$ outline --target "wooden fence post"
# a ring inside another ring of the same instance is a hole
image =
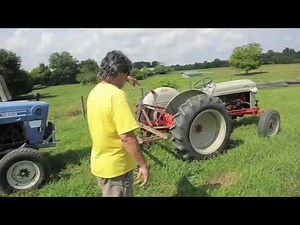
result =
[[[83,96],[81,96],[81,104],[83,116],[85,119],[85,110],[84,103]]]

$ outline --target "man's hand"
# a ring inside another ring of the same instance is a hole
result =
[[[139,169],[138,174],[136,179],[140,179],[141,175],[144,179],[141,185],[139,186],[141,187],[145,186],[148,182],[149,180],[149,171],[147,166],[142,166],[144,167],[139,167]]]
[[[139,169],[138,174],[136,178],[137,180],[143,177],[143,180],[141,185],[139,186],[141,187],[145,186],[148,183],[149,179],[149,169],[145,160],[136,136],[134,132],[134,130],[133,130],[126,133],[120,135],[123,145],[128,153],[129,153],[139,167]]]
[[[140,85],[137,80],[137,79],[129,75],[127,76],[127,80],[129,83],[131,88],[133,88],[137,85],[136,84]]]

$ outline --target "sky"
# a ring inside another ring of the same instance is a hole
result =
[[[236,28],[232,29],[210,28],[170,28],[166,29],[162,28],[116,28],[112,29],[106,28],[77,29],[73,28],[45,29],[36,28],[30,29],[12,29],[0,28],[0,48],[14,52],[21,57],[21,67],[29,71],[41,63],[49,66],[49,58],[52,53],[67,51],[75,58],[80,61],[90,58],[95,60],[99,64],[108,51],[115,50],[120,50],[134,62],[139,61],[148,61],[146,62],[158,61],[167,66],[178,64],[183,65],[206,61],[212,61],[217,58],[223,60],[228,60],[234,49],[234,48],[251,43],[257,43],[261,44],[264,53],[270,50],[281,52],[286,46],[300,52],[300,28],[293,28],[289,29],[285,28],[250,28]]]

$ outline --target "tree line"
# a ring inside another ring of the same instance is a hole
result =
[[[287,64],[300,63],[300,51],[295,51],[294,49],[287,47],[281,52],[276,52],[272,50],[270,50],[265,53],[263,53],[259,50],[260,46],[258,43],[251,43],[250,44],[236,48],[233,52],[242,50],[244,52],[252,51],[253,47],[257,48],[259,48],[255,50],[259,55],[261,65],[272,64]],[[169,66],[177,71],[180,70],[206,69],[211,68],[226,67],[233,66],[230,60],[221,60],[217,58],[210,62],[205,61],[202,63],[198,63],[182,65],[177,64],[175,65]],[[256,47],[254,47],[255,45],[256,44],[257,44]]]
[[[65,51],[52,53],[49,58],[49,66],[41,63],[30,71],[26,71],[21,68],[21,57],[15,53],[4,49],[0,49],[0,73],[4,78],[11,93],[14,97],[19,95],[28,93],[32,91],[34,85],[41,85],[45,86],[80,83],[84,84],[89,83],[96,83],[96,77],[99,70],[99,66],[95,60],[90,58],[80,61],[73,57],[70,53]],[[130,73],[138,79],[144,79],[155,74],[166,74],[174,71],[212,68],[233,66],[238,69],[245,70],[246,75],[249,70],[258,68],[261,64],[281,64],[300,63],[300,52],[287,47],[281,52],[274,52],[272,49],[263,54],[260,44],[256,43],[250,43],[250,44],[238,47],[234,49],[232,54],[228,60],[221,60],[217,58],[210,62],[205,61],[202,63],[197,62],[193,64],[164,66],[162,62],[156,61],[149,62],[143,61],[133,62],[133,69]]]

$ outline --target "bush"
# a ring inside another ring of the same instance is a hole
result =
[[[179,86],[177,85],[176,80],[166,79],[168,78],[164,78],[162,79],[156,80],[155,84],[154,82],[153,90],[154,88],[163,87],[168,87],[176,89],[178,89]]]
[[[140,70],[136,68],[133,68],[131,71],[131,75],[134,77],[138,80],[142,80],[146,78],[147,77],[146,73],[145,73]]]
[[[77,75],[76,80],[77,81],[84,85],[85,84],[89,83],[93,83],[93,84],[97,83],[97,73],[91,72],[87,72],[89,73],[82,73]]]

